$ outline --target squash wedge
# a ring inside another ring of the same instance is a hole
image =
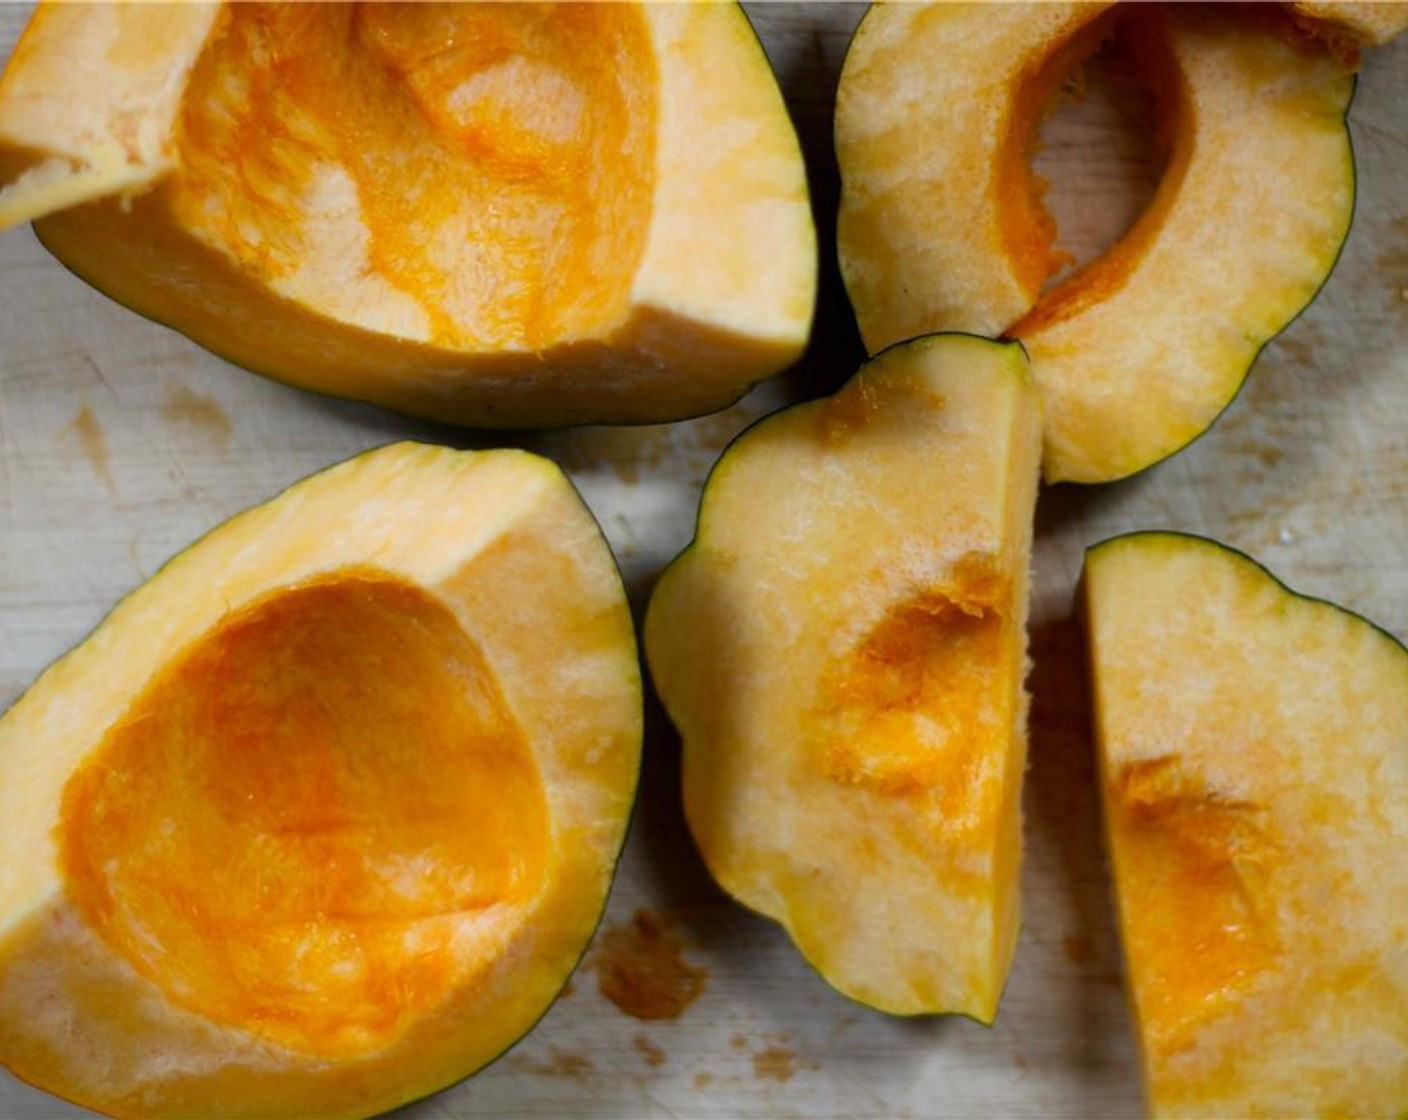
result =
[[[365,1117],[429,1093],[478,1069],[526,1033],[566,982],[601,914],[634,797],[641,735],[641,695],[632,624],[614,562],[591,516],[554,465],[524,452],[461,452],[404,443],[366,454],[305,481],[210,533],[121,603],[88,639],[46,671],[0,722],[0,1062],[25,1081],[108,1115],[154,1117]]]
[[[444,421],[500,428],[671,420],[719,409],[798,357],[808,336],[816,283],[815,238],[799,145],[762,47],[737,5],[113,4],[42,5],[0,80],[0,227],[33,218],[41,241],[69,268],[112,297],[239,364],[284,382]]]
[[[782,923],[806,958],[832,986],[864,1004],[895,1014],[958,1012],[989,1023],[994,1016],[1016,940],[1020,854],[1020,790],[1025,757],[1024,628],[1040,436],[1039,410],[1025,357],[1018,345],[956,335],[921,338],[874,357],[836,396],[779,412],[745,433],[725,452],[705,488],[695,541],[665,572],[651,597],[644,641],[655,686],[683,738],[684,809],[696,843],[715,879],[741,902]]]
[[[1408,1109],[1408,871],[1408,649],[1361,618],[1328,603],[1296,596],[1246,556],[1208,540],[1171,533],[1139,533],[1105,542],[1087,552],[1084,591],[1106,826],[1132,1003],[1141,1040],[1147,1100],[1155,1117],[1402,1116]]]

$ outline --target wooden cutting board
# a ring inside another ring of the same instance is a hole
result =
[[[1206,437],[1172,460],[1129,481],[1100,488],[1055,487],[1040,498],[1035,561],[1033,759],[1028,782],[1023,934],[998,1021],[990,1030],[960,1019],[891,1020],[846,1001],[805,966],[778,928],[723,899],[704,872],[681,821],[677,739],[652,700],[642,795],[604,929],[568,993],[524,1042],[479,1076],[405,1111],[407,1117],[1131,1116],[1141,1105],[1100,842],[1078,638],[1067,617],[1085,545],[1137,527],[1170,527],[1216,536],[1252,553],[1297,589],[1343,603],[1408,638],[1408,40],[1368,57],[1351,117],[1360,175],[1355,227],[1332,279],[1313,306],[1262,355],[1239,399]],[[816,342],[800,367],[722,414],[679,425],[520,437],[461,432],[298,392],[245,373],[93,292],[50,258],[26,229],[0,236],[0,707],[11,703],[44,666],[88,632],[115,601],[211,526],[317,469],[377,444],[408,437],[469,446],[522,445],[547,453],[569,470],[617,550],[639,613],[657,571],[689,539],[703,477],[725,443],[748,422],[786,402],[828,391],[853,370],[860,351],[832,261],[836,182],[829,130],[835,83],[860,4],[747,4],[774,63],[802,134],[812,172],[826,270]],[[1095,64],[1086,100],[1052,119],[1041,158],[1066,242],[1080,251],[1117,232],[1149,174],[1132,130],[1115,130],[1129,103],[1127,85]],[[638,910],[671,927],[684,961],[705,977],[703,994],[676,1019],[647,1022],[626,1015],[598,991],[604,955],[619,949]],[[87,1115],[0,1075],[0,1118]],[[0,57],[8,56],[29,5],[0,5]]]

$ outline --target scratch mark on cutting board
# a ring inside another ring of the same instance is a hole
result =
[[[115,482],[111,469],[108,448],[103,428],[91,408],[85,405],[79,411],[67,429],[75,433],[85,456],[96,474],[103,480],[109,492],[116,494]]]
[[[218,450],[224,450],[228,444],[232,429],[230,418],[216,399],[199,393],[183,385],[169,386],[162,410],[163,418],[174,424],[188,424],[197,429],[198,433],[209,438]]]
[[[84,364],[92,373],[97,381],[115,400],[119,399],[117,391],[104,372],[102,368],[88,351],[81,351],[81,357]]]

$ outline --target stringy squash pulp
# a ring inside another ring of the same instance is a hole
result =
[[[120,1116],[360,1116],[392,1108],[473,1072],[527,1032],[568,978],[602,909],[635,791],[640,735],[640,688],[631,620],[612,558],[592,519],[556,467],[524,452],[469,453],[399,444],[326,471],[211,533],[122,603],[92,636],[43,675],[0,723],[0,1061],[25,1080],[89,1107]]]
[[[737,5],[251,4],[217,5],[58,5],[41,7],[9,62],[0,90],[0,226],[34,218],[40,238],[67,266],[118,300],[252,369],[307,388],[370,400],[442,420],[497,426],[675,419],[721,407],[798,356],[808,334],[815,286],[815,246],[800,150],[765,56]]]

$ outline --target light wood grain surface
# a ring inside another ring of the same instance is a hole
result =
[[[1169,526],[1221,538],[1256,555],[1295,588],[1343,603],[1408,638],[1408,41],[1368,58],[1351,117],[1359,168],[1359,202],[1352,235],[1333,277],[1314,305],[1263,354],[1242,394],[1212,431],[1180,456],[1130,481],[1096,489],[1056,488],[1041,495],[1035,562],[1033,760],[1028,784],[1023,936],[995,1028],[958,1020],[894,1021],[847,1002],[806,967],[777,927],[730,904],[710,885],[681,823],[676,739],[652,700],[642,796],[606,923],[622,924],[639,908],[676,915],[690,961],[708,971],[705,994],[678,1019],[647,1024],[625,1016],[599,994],[590,952],[570,991],[521,1045],[475,1078],[404,1111],[410,1117],[1130,1116],[1141,1107],[1100,844],[1077,639],[1067,618],[1084,546],[1126,529]],[[859,349],[830,256],[836,189],[829,123],[836,78],[860,5],[811,3],[748,5],[802,131],[812,171],[826,273],[816,341],[803,365],[723,414],[675,426],[520,437],[453,431],[294,391],[245,373],[85,287],[45,253],[26,229],[0,236],[0,707],[10,704],[44,666],[88,632],[115,601],[211,526],[311,472],[363,449],[405,436],[475,446],[518,444],[548,453],[570,471],[620,556],[639,613],[657,571],[689,538],[702,479],[726,441],[751,420],[787,401],[826,392],[853,370]],[[1079,249],[1117,232],[1148,176],[1132,133],[1110,139],[1119,112],[1094,95],[1050,122],[1041,159],[1066,239]],[[87,1114],[0,1076],[0,1118],[72,1117]],[[0,58],[8,55],[28,7],[0,5]]]

